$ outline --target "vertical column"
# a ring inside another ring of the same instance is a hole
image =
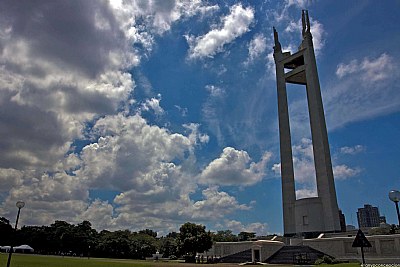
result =
[[[274,52],[274,57],[276,65],[277,94],[278,98],[278,109],[279,125],[280,147],[281,168],[282,186],[283,212],[284,226],[284,235],[296,234],[295,213],[295,200],[296,202],[293,164],[291,142],[288,105],[287,99],[286,84],[284,74],[284,67],[281,61],[283,56],[276,32],[274,28],[275,43]]]
[[[306,13],[307,25],[307,29],[304,35],[302,46],[306,48],[304,55],[307,85],[306,86],[309,112],[315,166],[318,195],[321,199],[323,208],[325,227],[325,231],[340,231],[340,224],[338,207],[334,182],[330,152],[326,127],[325,117],[324,113],[319,81],[310,28],[308,13]]]

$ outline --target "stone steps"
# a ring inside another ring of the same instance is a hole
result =
[[[317,259],[321,258],[327,254],[312,248],[308,246],[284,246],[274,254],[265,261],[266,263],[275,264],[313,264]]]
[[[220,262],[229,263],[238,263],[251,262],[252,258],[252,251],[253,250],[249,249],[247,250],[230,255],[220,258]]]

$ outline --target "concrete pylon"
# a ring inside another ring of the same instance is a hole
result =
[[[337,201],[329,146],[320,87],[310,27],[309,12],[302,10],[302,33],[303,39],[298,51],[294,54],[282,51],[277,32],[274,27],[274,56],[276,67],[280,145],[284,228],[284,236],[292,236],[298,234],[309,236],[324,232],[340,232],[339,211]],[[318,197],[296,200],[292,150],[286,87],[286,83],[298,84],[306,86],[312,140]]]

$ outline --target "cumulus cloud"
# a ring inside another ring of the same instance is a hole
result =
[[[222,25],[218,28],[214,29],[202,36],[195,37],[193,36],[186,36],[190,48],[189,53],[189,58],[193,59],[207,57],[212,57],[218,52],[222,51],[224,45],[231,42],[248,31],[250,26],[254,19],[254,10],[250,7],[245,8],[240,4],[230,7],[230,14],[222,18]]]
[[[262,159],[258,162],[251,162],[251,158],[246,151],[238,150],[231,147],[226,147],[221,154],[220,157],[214,160],[204,169],[200,175],[200,181],[206,184],[229,185],[251,185],[259,181],[264,177],[266,164],[267,164],[271,157],[271,153],[267,152],[263,155]]]
[[[162,32],[170,29],[172,23],[184,16],[190,17],[199,13],[203,15],[217,10],[220,8],[216,5],[210,6],[204,5],[202,1],[198,0],[193,1],[187,0],[182,0],[178,1],[172,0],[161,1],[153,0],[149,1],[133,0],[131,6],[134,11],[141,15],[147,15],[147,20],[151,23],[146,23],[154,26],[156,31]]]
[[[210,218],[214,217],[217,218],[221,218],[225,215],[237,210],[247,210],[251,207],[243,204],[239,204],[235,197],[231,196],[225,192],[220,192],[218,186],[213,186],[202,191],[202,195],[204,196],[204,200],[196,201],[191,208],[190,212],[192,212],[192,217],[202,218]]]
[[[295,145],[292,147],[293,155],[293,160],[295,181],[297,186],[296,193],[297,198],[301,198],[308,197],[317,196],[316,189],[316,179],[312,143],[311,139],[303,138],[300,143]],[[358,168],[353,168],[348,166],[344,164],[333,164],[333,168],[334,178],[337,180],[344,180],[358,175],[362,170]],[[275,163],[271,169],[278,175],[282,174],[281,173],[281,163]],[[354,152],[355,148],[353,149],[347,148],[346,151],[350,151]],[[362,149],[360,147],[356,146],[358,149]]]
[[[171,134],[165,129],[155,126],[148,125],[146,121],[138,115],[128,117],[118,114],[119,115],[107,116],[97,121],[92,130],[93,134],[100,136],[97,142],[84,147],[81,154],[82,161],[82,168],[76,173],[86,179],[89,179],[94,185],[106,187],[112,187],[121,190],[127,190],[133,187],[145,191],[154,182],[154,178],[151,172],[162,168],[162,164],[171,162],[177,159],[183,160],[186,154],[194,144],[194,140],[180,134]]]
[[[51,175],[46,173],[42,174],[35,171],[19,171],[17,178],[18,185],[11,188],[0,208],[1,213],[8,217],[14,216],[15,209],[10,207],[15,207],[15,200],[24,200],[26,203],[26,208],[30,211],[30,215],[23,217],[21,223],[24,224],[27,220],[31,224],[47,224],[59,220],[66,220],[73,221],[76,215],[85,210],[88,193],[87,187],[78,177],[69,175],[64,172],[57,172]],[[33,216],[32,212],[39,212],[41,216]],[[13,170],[13,175],[17,174]]]
[[[337,165],[333,167],[333,171],[335,179],[339,180],[343,180],[348,178],[351,177],[357,176],[362,171],[358,168],[351,168],[345,165]]]
[[[152,110],[155,114],[159,116],[164,114],[164,110],[163,109],[160,105],[161,97],[161,95],[158,95],[158,98],[155,98],[147,99],[145,103],[143,103],[141,107],[143,109],[141,110],[147,111]]]
[[[26,3],[11,1],[2,1],[0,5],[0,28],[8,30],[1,35],[0,74],[0,113],[1,137],[8,136],[0,141],[3,151],[0,161],[0,166],[22,169],[31,168],[52,168],[68,151],[73,139],[81,137],[85,126],[85,122],[97,115],[113,113],[119,106],[120,102],[126,99],[134,86],[130,74],[123,72],[123,68],[137,64],[135,56],[118,24],[112,11],[106,2],[84,2],[79,5],[69,2],[61,1]]]

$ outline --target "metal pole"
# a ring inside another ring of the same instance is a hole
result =
[[[7,267],[11,266],[10,265],[12,255],[13,251],[13,245],[11,242],[9,254],[8,256]],[[17,227],[20,214],[20,212],[21,208],[18,208],[18,211],[16,221],[14,235],[14,237],[17,229]]]
[[[363,247],[362,245],[361,247],[362,261],[363,265],[365,265],[365,261]]]
[[[397,210],[398,222],[399,228],[400,226],[400,215],[398,202],[399,201],[395,202],[396,210]]]

